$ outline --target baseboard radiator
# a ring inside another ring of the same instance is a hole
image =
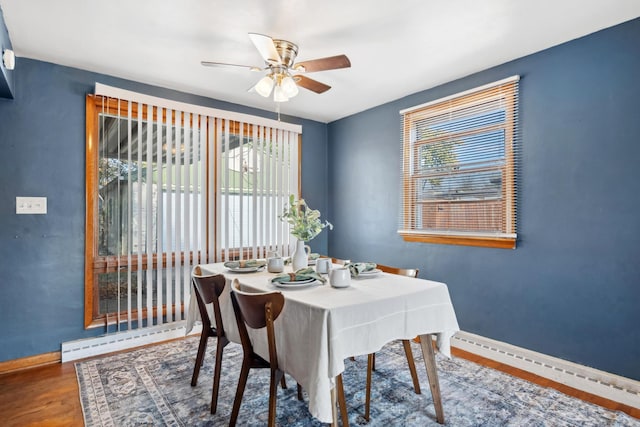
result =
[[[543,354],[466,332],[460,331],[450,340],[453,346],[471,353],[524,370],[565,385],[640,409],[640,382]]]
[[[113,333],[97,337],[83,339],[62,343],[61,348],[61,359],[63,363],[69,361],[110,353],[144,345],[180,338],[185,336],[185,327],[186,321],[179,321],[166,324],[143,328],[122,332]],[[198,323],[189,334],[200,334],[202,326]]]

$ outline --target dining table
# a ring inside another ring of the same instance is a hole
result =
[[[231,283],[237,278],[243,290],[254,292],[281,291],[285,298],[284,309],[276,321],[276,342],[279,367],[294,378],[308,394],[308,407],[312,416],[323,422],[337,425],[335,378],[345,370],[345,358],[374,353],[393,340],[420,337],[420,344],[434,404],[436,420],[444,424],[444,414],[438,380],[433,342],[435,337],[436,350],[450,358],[450,339],[460,329],[446,283],[375,271],[352,279],[349,287],[333,288],[329,282],[313,281],[296,284],[281,284],[271,280],[279,274],[267,272],[266,268],[246,269],[241,272],[226,268],[224,263],[200,264],[202,274],[224,274],[228,284],[219,299],[225,331],[230,341],[240,343],[230,295]],[[192,293],[186,319],[186,329],[188,334],[200,317],[192,285]],[[255,350],[261,356],[268,357],[266,334],[250,331]],[[291,272],[291,267],[287,266],[284,273]],[[211,306],[209,318],[214,319]]]

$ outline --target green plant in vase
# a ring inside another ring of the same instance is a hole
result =
[[[290,233],[298,239],[295,252],[292,258],[292,263],[294,271],[308,266],[308,255],[310,248],[304,244],[313,239],[326,227],[333,230],[333,226],[328,220],[323,222],[320,218],[320,212],[309,208],[304,199],[296,200],[293,194],[289,198],[289,202],[279,217],[280,221],[285,221],[291,226]]]

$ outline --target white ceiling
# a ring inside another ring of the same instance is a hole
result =
[[[317,94],[301,89],[299,95],[281,106],[282,113],[325,122],[329,122],[399,98],[547,48],[640,16],[640,0],[317,0],[118,0],[98,1],[76,0],[0,0],[0,4],[16,56],[46,61],[268,110],[275,111],[274,101],[246,91],[259,79],[260,74],[239,68],[208,68],[200,65],[201,60],[263,66],[263,62],[246,33],[256,32],[291,41],[299,45],[298,61],[343,54],[351,58],[352,68],[313,73],[308,76],[333,87],[327,93]],[[19,75],[19,59],[15,72]]]

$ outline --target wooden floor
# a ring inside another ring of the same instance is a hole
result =
[[[73,362],[54,364],[0,375],[0,417],[3,426],[83,426],[82,408],[79,401],[78,386]],[[538,376],[452,347],[452,354],[524,379],[546,387],[552,387],[564,393],[599,405],[609,409],[622,411],[640,419],[640,410],[635,408],[577,390]]]

